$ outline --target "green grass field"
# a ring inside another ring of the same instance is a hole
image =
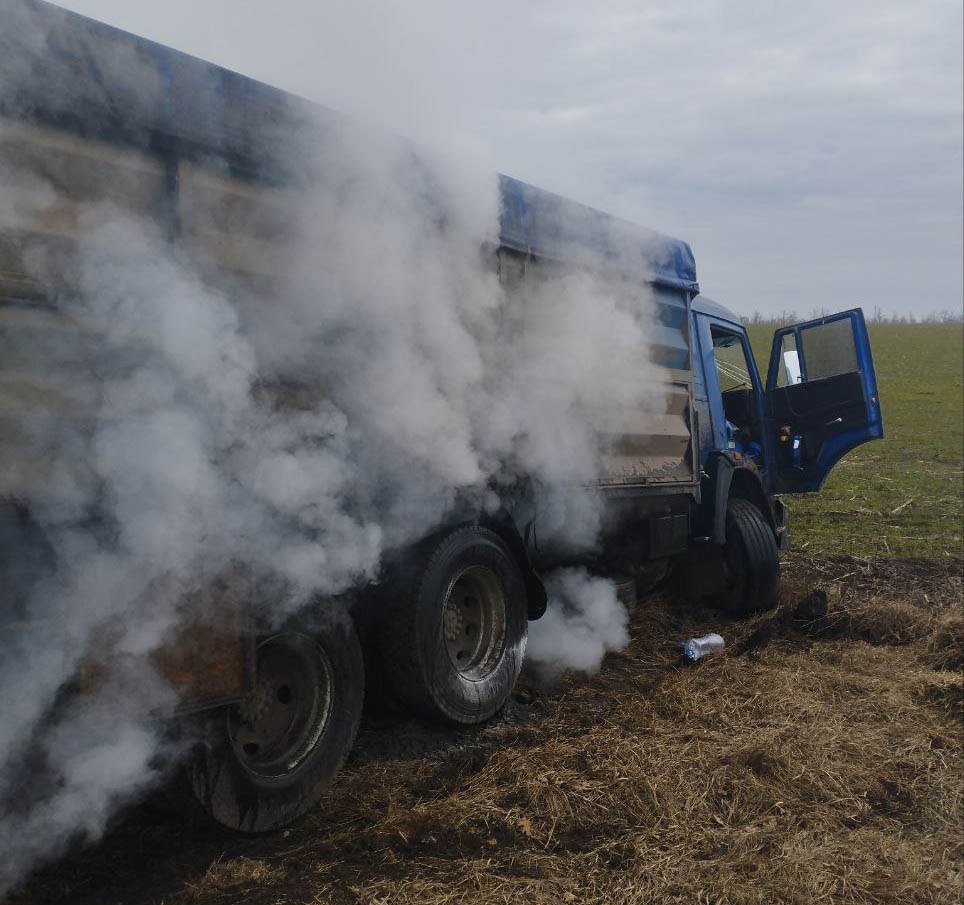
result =
[[[884,415],[885,440],[863,445],[838,464],[820,493],[787,498],[792,512],[793,547],[811,552],[934,558],[960,557],[962,550],[964,419],[962,412],[962,385],[964,378],[964,329],[961,324],[873,324],[870,331]],[[752,325],[748,328],[760,371],[765,373],[774,325]]]

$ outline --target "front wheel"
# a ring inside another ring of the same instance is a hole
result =
[[[245,701],[213,715],[209,736],[189,764],[189,777],[193,793],[206,812],[223,826],[244,832],[262,832],[283,826],[306,812],[319,798],[345,760],[357,731],[362,708],[364,673],[361,650],[350,619],[343,613],[325,612],[316,625],[292,624],[262,639],[257,646],[255,687]]]
[[[726,523],[726,541],[723,548],[724,589],[718,599],[719,604],[734,616],[745,616],[771,608],[777,604],[779,573],[779,555],[773,531],[760,510],[749,501],[733,497],[727,504]]]

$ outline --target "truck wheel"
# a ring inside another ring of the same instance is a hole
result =
[[[749,501],[732,497],[727,503],[726,524],[726,541],[723,547],[724,590],[718,599],[722,607],[735,616],[744,616],[771,608],[776,605],[779,576],[779,556],[773,532],[760,510]]]
[[[342,765],[354,741],[360,720],[364,688],[364,670],[360,646],[350,619],[342,613],[325,613],[317,625],[292,624],[260,641],[256,653],[256,683],[252,694],[241,704],[216,712],[209,727],[209,738],[197,750],[188,768],[191,789],[204,810],[217,822],[233,830],[254,833],[275,829],[297,818],[313,806]]]
[[[412,563],[409,576],[389,591],[399,594],[389,604],[381,623],[381,645],[387,677],[401,703],[418,715],[454,724],[475,724],[490,718],[504,705],[522,669],[527,637],[526,595],[523,578],[511,554],[496,533],[479,526],[463,526],[442,537]]]

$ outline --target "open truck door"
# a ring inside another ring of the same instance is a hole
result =
[[[773,487],[778,494],[819,490],[833,466],[848,452],[865,442],[883,437],[883,425],[875,372],[866,325],[861,309],[855,309],[783,328],[775,332],[766,386],[768,419],[774,442]]]

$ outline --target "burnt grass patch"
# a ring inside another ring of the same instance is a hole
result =
[[[592,677],[568,676],[548,688],[524,675],[504,713],[486,726],[455,732],[382,716],[367,718],[350,762],[323,802],[290,829],[257,837],[232,836],[207,823],[171,788],[126,813],[99,844],[78,849],[35,875],[10,903],[351,903],[450,903],[843,902],[958,903],[962,892],[962,664],[961,563],[840,557],[811,560],[797,554],[786,560],[780,605],[772,612],[739,623],[698,605],[679,607],[658,596],[641,601],[632,618],[632,643]],[[674,641],[715,629],[727,639],[727,651],[692,668],[681,665]]]

